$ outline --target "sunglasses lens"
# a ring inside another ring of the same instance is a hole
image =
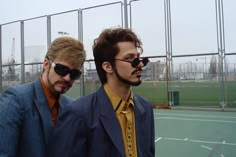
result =
[[[140,62],[139,58],[135,58],[132,62],[132,64],[131,62],[132,67],[137,67]]]
[[[78,79],[80,77],[81,73],[81,71],[77,70],[71,70],[67,67],[61,64],[56,64],[54,68],[54,71],[59,75],[63,77],[67,75],[68,74],[70,74],[70,78],[73,80]]]
[[[69,68],[61,64],[56,64],[56,66],[54,68],[55,72],[60,75],[63,76],[67,75],[69,72]]]
[[[142,62],[145,67],[149,61],[149,59],[147,58],[143,58]]]
[[[142,61],[143,65],[146,66],[149,61],[149,59],[147,58],[143,58],[141,61],[140,58],[135,58],[132,62],[132,64],[131,62],[132,67],[137,67],[140,62]]]
[[[71,70],[70,75],[71,79],[74,80],[79,78],[81,74],[81,71],[75,70]]]

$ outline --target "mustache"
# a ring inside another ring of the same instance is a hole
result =
[[[64,84],[70,87],[73,85],[69,82],[64,80],[60,80],[58,81],[57,82],[57,83],[62,84]]]
[[[135,74],[135,73],[140,71],[141,73],[143,71],[142,68],[139,68],[135,70],[131,73],[132,75]]]

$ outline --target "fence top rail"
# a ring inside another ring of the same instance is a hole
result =
[[[119,3],[123,4],[123,3],[122,1],[118,1],[116,2],[108,3],[100,5],[89,7],[82,8],[70,10],[68,11],[60,12],[52,14],[39,16],[31,18],[19,20],[17,20],[5,23],[0,24],[0,26],[7,25],[20,22],[25,21],[31,20],[39,18],[41,18],[49,16],[53,16],[67,13],[74,12],[80,10],[85,10],[94,8],[99,7],[110,5],[116,4]]]
[[[236,55],[236,52],[231,52],[233,53],[225,53],[225,55]]]
[[[101,7],[111,5],[120,3],[123,4],[123,2],[122,1],[118,1],[116,2],[108,3],[94,6],[83,8],[80,10],[88,10],[89,9]]]
[[[171,56],[174,58],[181,57],[188,57],[201,56],[206,56],[213,55],[217,55],[220,53],[216,52],[218,53],[205,53],[193,54],[179,55],[175,55]]]
[[[64,14],[77,11],[80,9],[75,9],[73,10],[72,10],[61,12],[48,15],[49,16],[56,16],[57,15]]]
[[[0,25],[1,26],[7,25],[20,22],[23,20],[17,20],[15,21],[9,22],[1,24]]]

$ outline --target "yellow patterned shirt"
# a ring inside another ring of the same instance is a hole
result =
[[[105,91],[107,94],[111,102],[115,113],[120,125],[122,131],[122,135],[125,148],[126,157],[137,157],[136,137],[135,125],[134,108],[133,96],[131,91],[130,90],[130,95],[127,101],[123,100],[115,93],[111,90],[107,84],[105,84],[104,87]]]

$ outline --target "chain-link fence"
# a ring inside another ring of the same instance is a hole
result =
[[[234,2],[224,1],[224,7],[220,0],[212,1],[198,0],[192,0],[193,5],[188,4],[189,1],[183,0],[185,5],[192,9],[186,10],[182,10],[180,5],[171,0],[158,1],[150,0],[149,2],[145,1],[130,1],[127,5],[120,1],[86,8],[81,8],[64,12],[6,23],[0,25],[0,61],[1,65],[0,78],[0,89],[2,91],[9,86],[29,82],[40,76],[42,72],[42,62],[48,46],[53,39],[59,36],[71,36],[79,39],[83,41],[86,49],[88,58],[84,66],[84,72],[82,78],[76,82],[68,94],[73,97],[78,98],[83,95],[86,95],[96,90],[100,85],[93,60],[91,47],[93,40],[103,29],[117,26],[128,27],[137,32],[143,42],[144,48],[144,56],[148,56],[151,62],[144,68],[142,77],[143,81],[142,85],[134,88],[134,92],[139,94],[150,100],[155,105],[170,106],[213,107],[219,107],[223,109],[236,107],[236,100],[234,94],[236,91],[236,49],[235,44],[236,39],[232,32],[236,26],[235,21],[234,10],[229,7]],[[197,6],[201,6],[202,10],[206,9],[205,16],[196,16],[199,11],[195,10]],[[144,12],[149,14],[147,19]]]

